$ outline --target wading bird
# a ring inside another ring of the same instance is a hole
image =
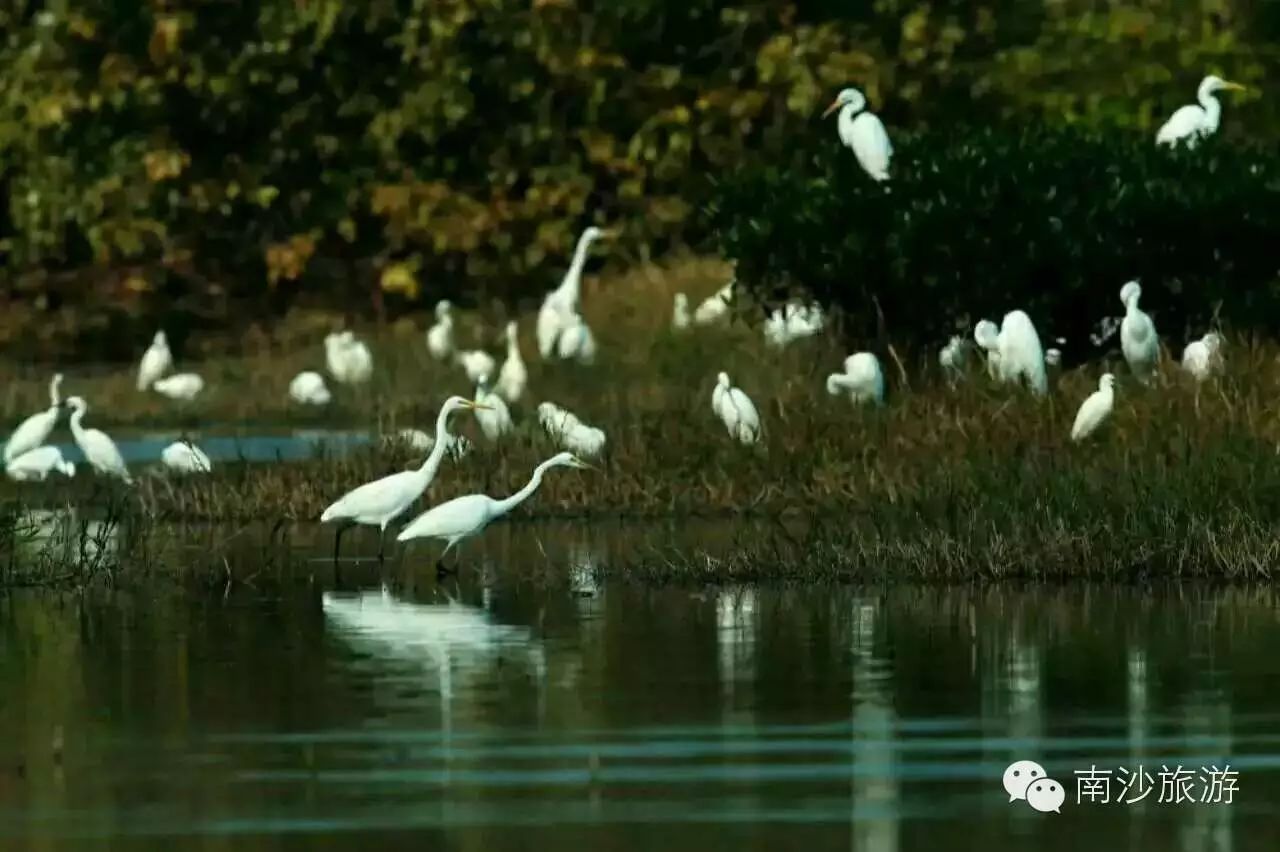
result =
[[[429,353],[437,360],[445,360],[454,352],[453,331],[453,321],[451,311],[451,303],[447,300],[440,300],[435,307],[436,321],[427,332],[426,340]]]
[[[50,407],[27,418],[19,424],[5,444],[3,458],[6,463],[42,445],[56,424],[61,410],[59,395],[59,389],[62,379],[62,373],[57,373],[52,377],[49,388]]]
[[[1002,380],[1002,373],[1000,365],[999,330],[995,323],[984,318],[976,324],[974,330],[974,339],[980,348],[986,352],[986,362],[988,375],[994,380]]]
[[[687,295],[683,292],[675,293],[673,304],[672,327],[675,330],[680,331],[688,328],[692,322]]]
[[[164,448],[161,454],[161,461],[168,468],[180,473],[207,473],[211,471],[211,462],[208,456],[204,452],[189,441],[184,440],[173,443]]]
[[[585,424],[571,412],[551,402],[543,402],[538,405],[538,418],[549,436],[561,446],[579,456],[599,456],[603,451],[606,441],[605,433],[601,429]]]
[[[826,382],[827,393],[833,396],[847,395],[850,400],[856,403],[871,402],[882,405],[884,398],[884,378],[879,359],[871,352],[859,352],[847,357],[844,362],[844,372],[828,375]]]
[[[1178,109],[1159,129],[1156,136],[1156,143],[1173,146],[1182,141],[1191,149],[1203,138],[1216,133],[1220,124],[1221,104],[1213,93],[1225,90],[1243,91],[1245,87],[1237,83],[1226,81],[1214,75],[1204,77],[1197,90],[1198,105],[1186,105]]]
[[[1204,381],[1213,375],[1222,365],[1221,349],[1222,343],[1221,336],[1215,332],[1209,332],[1200,339],[1189,344],[1184,349],[1181,362],[1183,369],[1191,375],[1198,381]]]
[[[476,403],[455,395],[446,400],[437,418],[435,444],[431,452],[419,468],[396,473],[362,485],[345,494],[323,511],[321,523],[336,520],[340,522],[335,535],[334,562],[338,559],[342,534],[351,526],[356,524],[380,526],[379,560],[383,559],[383,539],[387,525],[404,512],[421,496],[435,478],[451,438],[448,428],[448,418],[455,411],[463,409],[473,410],[482,407]]]
[[[557,354],[563,360],[575,360],[583,364],[590,364],[594,362],[596,351],[596,343],[590,328],[581,314],[574,312],[566,319],[557,342]]]
[[[578,241],[570,267],[560,285],[546,295],[536,319],[536,338],[539,354],[545,359],[550,358],[555,351],[558,338],[568,325],[572,317],[577,314],[581,293],[581,278],[590,247],[597,240],[610,239],[616,236],[616,232],[592,226],[584,230]]]
[[[136,386],[139,391],[145,390],[173,367],[173,361],[164,330],[156,331],[152,342],[142,357],[139,367]]]
[[[458,352],[455,359],[457,364],[462,367],[467,376],[469,381],[475,383],[494,373],[497,366],[495,359],[485,351],[477,349]]]
[[[176,400],[189,401],[195,398],[204,388],[204,380],[196,373],[178,373],[159,379],[152,383],[152,389],[164,396]]]
[[[360,384],[368,381],[372,373],[372,353],[365,343],[355,338],[353,332],[347,330],[328,335],[325,340],[326,362],[328,370],[335,380],[342,384]]]
[[[725,319],[728,315],[733,300],[736,283],[736,278],[732,278],[722,288],[701,302],[695,310],[693,316],[693,322],[697,325],[709,325],[717,323]]]
[[[488,441],[495,442],[510,432],[513,427],[512,419],[508,408],[501,396],[489,388],[487,376],[482,376],[477,385],[474,399],[479,406],[474,414],[482,432]]]
[[[305,405],[328,405],[333,398],[324,382],[324,377],[313,370],[304,370],[289,381],[289,397],[295,402],[299,402]]]
[[[1026,313],[1020,310],[1014,310],[1005,315],[998,333],[990,320],[981,320],[975,327],[974,340],[988,352],[988,369],[1001,382],[1014,383],[1023,379],[1036,395],[1045,395],[1048,391],[1047,374],[1042,346],[1034,325]]]
[[[760,420],[757,408],[749,397],[739,388],[732,386],[728,374],[720,371],[717,378],[717,384],[712,394],[712,410],[723,422],[730,436],[744,444],[753,444],[760,438]]]
[[[547,470],[558,466],[580,468],[592,467],[568,452],[562,452],[537,466],[529,482],[519,491],[504,499],[497,499],[481,494],[471,494],[452,499],[425,512],[409,523],[397,536],[398,543],[418,538],[431,538],[446,541],[446,545],[437,562],[437,574],[454,573],[457,569],[457,556],[453,570],[444,567],[444,557],[461,541],[479,534],[492,521],[506,514],[530,497],[540,485]]]
[[[528,375],[527,369],[519,348],[518,335],[518,327],[516,321],[509,321],[506,327],[505,333],[507,345],[507,355],[499,371],[495,391],[509,403],[517,403],[522,396],[527,385]]]
[[[767,319],[764,325],[764,336],[768,344],[779,347],[785,346],[798,339],[815,335],[821,331],[825,323],[825,319],[821,306],[815,303],[807,306],[792,302],[787,304],[784,308],[775,309]]]
[[[964,338],[958,335],[952,335],[948,342],[939,353],[939,364],[952,382],[963,372],[967,344]]]
[[[1136,280],[1125,283],[1120,292],[1120,298],[1126,309],[1120,330],[1122,352],[1132,372],[1144,383],[1148,382],[1156,366],[1159,353],[1157,333],[1153,321],[1138,305],[1142,289]]]
[[[839,112],[837,124],[839,137],[843,144],[851,149],[865,172],[876,181],[888,180],[892,147],[883,123],[876,115],[868,110],[865,96],[857,88],[847,88],[842,90],[821,116],[825,118],[838,108]]]
[[[75,472],[75,463],[66,461],[57,447],[45,445],[37,447],[16,457],[6,464],[6,474],[15,481],[44,481],[50,472],[55,470],[68,477],[73,477]]]
[[[74,411],[70,417],[70,426],[75,441],[89,464],[98,473],[119,478],[127,484],[132,484],[132,479],[122,456],[114,441],[101,430],[83,427],[82,421],[87,409],[87,403],[77,395],[66,399],[66,405]]]
[[[1102,375],[1099,381],[1099,389],[1093,392],[1083,403],[1077,413],[1071,432],[1071,441],[1081,441],[1094,432],[1111,413],[1114,401],[1114,375],[1107,373]]]

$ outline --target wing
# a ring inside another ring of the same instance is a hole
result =
[[[360,486],[344,495],[324,510],[321,518],[322,522],[337,518],[351,519],[358,518],[382,518],[398,510],[402,511],[418,496],[413,494],[413,471],[401,471]]]
[[[864,112],[855,119],[852,126],[849,143],[862,167],[872,178],[879,181],[888,179],[889,175],[888,171],[892,148],[886,129],[880,119],[872,113]]]
[[[99,430],[86,430],[83,434],[83,443],[82,450],[93,465],[112,472],[128,472],[124,459],[114,442],[104,433]]]
[[[554,300],[549,295],[539,311],[536,322],[536,335],[539,352],[543,358],[547,358],[551,355],[563,326],[562,316]]]
[[[10,437],[5,445],[4,452],[4,460],[8,461],[42,444],[52,430],[57,416],[57,411],[44,411],[31,415],[20,424]]]
[[[484,495],[474,494],[455,498],[432,508],[415,518],[397,535],[397,541],[405,541],[416,538],[439,538],[448,539],[469,534],[482,528],[487,523],[492,499]]]
[[[1202,132],[1207,123],[1207,115],[1202,107],[1195,105],[1187,105],[1176,110],[1173,114],[1158,131],[1156,137],[1157,144],[1174,144],[1180,140]]]
[[[1085,436],[1095,428],[1100,419],[1103,400],[1097,391],[1089,396],[1081,406],[1074,421],[1071,436],[1074,440]]]
[[[736,410],[738,421],[752,431],[758,431],[760,421],[758,412],[753,402],[743,391],[734,387],[729,393],[731,407]]]

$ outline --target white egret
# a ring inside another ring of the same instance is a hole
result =
[[[1143,382],[1147,382],[1156,366],[1159,353],[1157,332],[1151,317],[1141,310],[1138,305],[1142,289],[1136,280],[1125,283],[1120,292],[1120,299],[1127,309],[1120,328],[1121,346],[1123,354],[1132,372]]]
[[[14,458],[6,464],[6,474],[15,481],[44,481],[50,472],[55,470],[68,477],[73,477],[75,472],[75,464],[65,460],[60,450],[54,446],[44,445],[28,451]]]
[[[569,269],[558,287],[547,294],[539,311],[536,323],[536,337],[539,353],[545,359],[551,357],[560,335],[578,309],[581,293],[581,278],[590,247],[597,240],[613,238],[617,233],[592,226],[584,230],[578,241]]]
[[[372,355],[368,346],[356,338],[350,330],[328,335],[325,340],[326,362],[328,370],[335,380],[343,384],[360,384],[368,381],[372,374]]]
[[[397,444],[402,444],[418,452],[428,453],[435,447],[435,438],[423,430],[413,428],[400,429],[396,434],[383,436],[383,443],[388,445]],[[446,457],[453,461],[457,461],[471,452],[474,448],[470,440],[464,436],[451,433],[445,451]]]
[[[543,402],[538,407],[539,420],[549,436],[561,446],[579,456],[599,456],[603,451],[606,441],[605,433],[601,429],[585,424],[571,412],[562,408],[551,402]]]
[[[1197,91],[1198,105],[1186,105],[1178,109],[1159,129],[1156,136],[1156,143],[1173,146],[1184,140],[1188,148],[1192,148],[1203,138],[1213,134],[1218,130],[1221,114],[1221,105],[1213,93],[1225,90],[1241,91],[1247,88],[1240,84],[1224,80],[1214,75],[1209,75],[1202,79]]]
[[[506,401],[513,404],[519,401],[525,390],[528,378],[528,372],[519,348],[517,324],[515,320],[508,322],[505,332],[507,347],[507,355],[499,371],[495,390]]]
[[[483,376],[478,383],[474,399],[480,406],[475,412],[475,417],[485,438],[491,442],[497,441],[512,430],[513,424],[509,409],[500,395],[489,388],[487,376]]]
[[[57,373],[52,377],[49,388],[50,408],[29,416],[21,422],[11,435],[5,445],[3,458],[6,463],[42,445],[56,424],[61,410],[58,390],[62,380],[62,373]]]
[[[950,380],[956,379],[963,370],[965,361],[967,344],[964,338],[959,335],[952,335],[948,342],[939,353],[939,363]]]
[[[152,389],[164,396],[176,400],[189,401],[195,398],[204,388],[204,380],[196,373],[177,373],[152,382]]]
[[[567,318],[557,341],[557,355],[564,360],[575,360],[583,364],[593,364],[597,348],[593,334],[581,315],[575,312]]]
[[[121,453],[112,439],[101,430],[83,427],[82,421],[88,407],[86,402],[78,396],[71,396],[65,403],[74,411],[70,417],[70,426],[75,441],[87,461],[94,470],[102,474],[119,478],[129,485],[133,482]]]
[[[484,350],[471,350],[459,351],[455,358],[456,363],[462,367],[467,376],[469,381],[474,383],[494,373],[497,367],[496,360]]]
[[[1076,441],[1082,440],[1095,431],[1098,427],[1111,413],[1114,401],[1114,375],[1107,373],[1101,376],[1098,390],[1093,392],[1083,403],[1077,413],[1071,432],[1071,440]]]
[[[438,360],[446,360],[454,351],[452,307],[448,300],[439,300],[435,307],[436,321],[427,332],[426,340],[429,353]]]
[[[161,462],[170,469],[182,473],[207,473],[211,471],[211,462],[206,453],[189,441],[184,440],[174,442],[163,449],[161,455]]]
[[[745,444],[753,444],[759,439],[761,430],[758,410],[749,397],[740,389],[732,385],[727,373],[719,372],[717,379],[717,384],[712,395],[712,409],[722,421],[731,437]]]
[[[379,559],[383,559],[383,539],[387,525],[404,512],[418,499],[434,480],[450,442],[447,419],[455,410],[480,408],[480,404],[454,395],[444,403],[437,418],[435,444],[431,452],[419,468],[395,473],[362,485],[345,494],[325,509],[320,519],[322,523],[336,520],[340,522],[335,536],[334,561],[338,559],[341,537],[347,528],[356,524],[380,526]]]
[[[784,308],[774,310],[766,321],[764,327],[764,335],[767,343],[779,347],[784,346],[795,340],[817,334],[825,326],[825,319],[821,306],[815,303],[807,306],[790,301]]]
[[[869,352],[859,352],[847,357],[844,362],[844,372],[829,375],[826,382],[827,392],[834,397],[845,393],[855,403],[873,402],[882,405],[884,398],[884,378],[880,363],[876,355]]]
[[[156,331],[152,342],[142,357],[139,367],[136,386],[138,391],[143,391],[172,368],[173,361],[164,330]]]
[[[672,329],[679,331],[688,328],[692,322],[687,295],[683,292],[675,293],[673,304]]]
[[[308,405],[327,405],[332,398],[322,376],[314,371],[302,371],[291,380],[289,387],[289,396],[296,402]]]
[[[728,316],[730,306],[733,300],[736,283],[736,278],[731,278],[722,288],[699,304],[694,312],[693,321],[695,325],[710,325],[721,321]]]
[[[838,132],[841,142],[852,150],[865,172],[876,181],[888,180],[892,146],[883,123],[876,115],[868,110],[865,96],[855,88],[846,88],[841,91],[823,114],[823,119],[839,108]]]
[[[1051,347],[1045,351],[1044,359],[1047,367],[1058,367],[1061,363],[1062,354],[1060,349],[1056,347]]]
[[[992,321],[982,320],[975,327],[974,340],[988,352],[988,370],[1000,381],[1011,384],[1024,379],[1032,391],[1038,395],[1045,395],[1049,389],[1042,345],[1034,326],[1026,313],[1020,310],[1013,310],[1005,315],[998,334]]]
[[[1189,344],[1185,347],[1182,357],[1182,368],[1200,382],[1212,376],[1221,367],[1222,363],[1221,349],[1222,343],[1221,336],[1215,332],[1209,332],[1200,339]]]
[[[430,509],[411,521],[397,536],[398,543],[418,538],[432,538],[446,541],[446,545],[437,562],[437,573],[451,573],[444,568],[444,556],[461,541],[479,534],[492,521],[506,514],[530,497],[540,485],[547,470],[557,466],[587,468],[592,467],[568,452],[562,452],[537,466],[529,482],[520,490],[504,499],[497,499],[481,494],[471,494],[455,498]]]

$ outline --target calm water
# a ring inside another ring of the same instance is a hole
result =
[[[372,439],[368,433],[356,431],[314,430],[297,430],[288,434],[228,435],[193,436],[194,443],[207,454],[212,462],[229,461],[266,462],[303,460],[319,456],[341,455],[355,448],[367,445]],[[111,434],[126,461],[131,464],[158,462],[163,448],[187,436],[180,430],[148,433],[132,433],[125,430],[113,430]],[[67,459],[77,464],[83,462],[83,455],[64,429],[54,433],[52,444],[58,447]]]
[[[862,850],[1273,849],[1280,808],[1280,710],[1276,703],[1280,617],[1274,592],[1196,587],[1151,591],[1105,588],[963,590],[818,588],[648,589],[595,576],[622,538],[516,525],[495,528],[460,583],[436,584],[426,552],[355,581],[368,587],[334,592],[321,574],[210,598],[125,594],[92,597],[15,594],[0,598],[0,849],[89,847],[264,850],[340,850],[378,840],[378,848],[574,849],[845,848]],[[1160,803],[1159,767],[1229,765],[1238,772],[1232,803]],[[1004,793],[1001,773],[1013,759],[1037,759],[1066,788],[1061,813],[1040,813]],[[1149,771],[1154,789],[1137,804],[1076,803],[1076,769]],[[324,551],[326,536],[300,546]]]

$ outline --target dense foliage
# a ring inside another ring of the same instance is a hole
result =
[[[949,126],[965,117],[1015,114],[1090,123],[1124,121],[1147,132],[1212,69],[1248,83],[1267,77],[1280,16],[1246,0],[1053,0],[808,2],[627,0],[589,4],[568,0],[266,0],[256,3],[192,0],[121,4],[112,0],[0,0],[0,298],[48,307],[97,304],[86,316],[166,310],[223,319],[238,301],[279,311],[302,294],[361,309],[387,295],[407,306],[447,295],[466,301],[536,295],[563,269],[576,232],[592,220],[624,225],[626,252],[647,252],[706,235],[698,216],[706,175],[727,173],[753,161],[774,162],[816,124],[816,113],[843,84],[861,85],[894,129]],[[1278,126],[1276,107],[1252,95],[1232,99],[1226,133],[1263,135]]]
[[[851,332],[868,338],[888,331],[894,338],[930,343],[985,316],[998,322],[1006,310],[1026,309],[1045,336],[1066,336],[1078,356],[1099,317],[1124,313],[1117,294],[1123,282],[1136,278],[1144,284],[1143,305],[1174,340],[1218,316],[1238,328],[1280,332],[1280,292],[1273,240],[1280,231],[1280,157],[1271,149],[1227,145],[1215,139],[1193,151],[1157,149],[1145,135],[1020,128],[983,129],[898,137],[890,182],[879,185],[868,178],[831,128],[785,163],[742,169],[722,178],[712,215],[742,281],[774,299],[795,288],[848,308]]]

